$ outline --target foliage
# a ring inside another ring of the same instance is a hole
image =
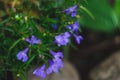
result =
[[[99,0],[101,1],[97,0],[87,0],[87,1],[86,5],[84,2],[83,4],[89,11],[90,9],[90,12],[94,15],[94,19],[90,19],[92,18],[87,15],[82,11],[81,15],[82,15],[80,20],[81,24],[85,26],[85,27],[89,29],[98,31],[103,32],[108,32],[106,33],[110,32],[114,32],[117,27],[118,23],[118,19],[117,15],[115,11],[110,5],[109,3],[108,5],[108,0]],[[82,14],[83,12],[83,16]]]
[[[119,18],[119,22],[118,22],[120,26],[120,0],[116,0],[115,4],[115,8],[114,6],[115,10],[116,14],[117,12],[117,17]]]
[[[0,17],[1,22],[0,23],[0,33],[1,31],[0,38],[0,76],[1,74],[0,79],[4,80],[8,78],[4,76],[9,76],[8,72],[12,72],[12,75],[16,77],[20,77],[24,80],[26,79],[25,72],[31,67],[35,65],[37,66],[46,65],[47,65],[48,69],[53,71],[53,72],[57,72],[52,67],[55,65],[57,69],[61,68],[63,64],[61,58],[63,58],[62,56],[62,52],[59,51],[63,50],[63,45],[67,46],[67,43],[70,42],[70,36],[75,35],[75,38],[78,44],[80,44],[80,40],[82,39],[82,36],[79,36],[78,31],[79,24],[80,23],[75,23],[73,22],[77,21],[77,17],[70,17],[69,13],[67,16],[64,11],[64,10],[72,6],[76,5],[77,1],[70,0],[74,3],[68,2],[70,1],[58,0],[30,0],[20,0],[22,1],[16,0],[11,1],[7,0],[3,0],[5,1],[1,1],[0,12],[1,12]],[[39,74],[35,71],[40,69],[39,68],[35,70],[33,74],[37,75]],[[49,60],[50,61],[54,62],[54,65],[49,64]],[[44,76],[38,75],[45,79],[45,74]],[[71,26],[69,30],[67,27],[68,25]],[[46,67],[44,66],[39,70],[44,70],[42,69]],[[69,5],[64,6],[62,6],[66,4],[66,3]],[[51,50],[56,51],[54,52],[50,52]],[[74,29],[73,26],[78,27]],[[73,29],[76,31],[78,32],[75,32],[74,33]],[[4,6],[4,9],[2,9],[2,6]],[[77,6],[74,11],[76,12],[76,11]],[[49,70],[47,73],[51,73]],[[74,12],[70,12],[70,14],[73,13]],[[57,64],[60,63],[61,65]]]

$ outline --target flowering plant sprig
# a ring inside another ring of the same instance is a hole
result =
[[[46,64],[44,64],[40,67],[35,70],[34,70],[33,74],[40,77],[44,79],[46,76],[47,75],[48,75],[54,72],[54,73],[58,73],[59,69],[63,67],[64,65],[62,60],[63,56],[63,53],[61,52],[57,52],[57,53],[51,50],[49,51],[50,53],[53,57],[53,59],[48,59],[48,62],[49,66],[46,66]],[[74,35],[72,36],[74,36],[77,43],[80,44],[81,40],[83,40],[83,37],[80,35],[78,35],[78,31],[79,27],[80,26],[78,21],[76,21],[76,22],[72,24],[67,26],[66,28],[67,28],[69,32],[65,32],[55,36],[55,38],[54,42],[57,46],[58,44],[58,47],[67,45],[70,41],[70,36]],[[23,51],[20,51],[17,56],[18,59],[23,61],[23,62],[27,61],[28,58],[26,54],[28,50],[28,48]],[[26,41],[27,42],[32,45],[38,44],[42,41],[39,39],[38,39],[33,35],[32,34],[31,38],[27,38],[25,39]],[[74,6],[69,8],[64,11],[65,12],[67,12],[65,13],[72,16],[70,17],[75,17],[76,15],[76,11],[77,5]]]
[[[38,16],[41,16],[36,18],[36,17],[30,14],[26,14],[20,10],[21,11],[11,13],[10,16],[10,17],[6,23],[5,21],[6,28],[3,28],[3,35],[1,39],[3,40],[4,38],[3,45],[4,52],[2,52],[8,55],[6,56],[1,57],[0,63],[4,65],[4,62],[6,66],[5,69],[8,70],[13,70],[13,72],[16,72],[12,75],[17,75],[17,79],[19,77],[23,77],[26,71],[27,70],[33,66],[39,66],[31,73],[33,74],[43,79],[44,79],[49,75],[53,73],[59,73],[59,70],[64,67],[64,62],[63,60],[65,56],[63,55],[66,54],[62,51],[64,46],[66,46],[71,43],[71,38],[74,38],[77,44],[80,44],[81,40],[83,40],[83,36],[79,35],[80,24],[78,20],[76,20],[77,12],[78,5],[75,5],[71,7],[70,8],[61,10],[57,9],[50,14],[45,10],[39,9],[41,14]],[[75,20],[72,20],[72,23],[68,24],[70,18]],[[63,21],[68,17],[67,21]],[[16,11],[18,10],[20,9],[16,9]],[[14,78],[17,80],[16,77]],[[5,59],[2,58],[6,57],[5,58]],[[1,42],[0,44],[1,46]],[[12,62],[12,66],[11,64]]]

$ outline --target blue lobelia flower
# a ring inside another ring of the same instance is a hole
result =
[[[80,25],[78,21],[75,22],[75,23],[68,26],[66,27],[72,31],[77,33]]]
[[[20,51],[17,55],[17,59],[19,60],[23,60],[21,61],[26,62],[28,59],[27,53],[29,48],[24,49],[26,50]]]
[[[76,10],[78,6],[76,5],[74,6],[73,6],[63,11],[64,12],[69,15],[71,15],[71,17],[75,17],[76,15]]]
[[[65,45],[69,42],[70,33],[69,32],[65,32],[65,33],[55,36],[55,44],[56,42],[58,46]]]
[[[63,63],[61,58],[63,58],[63,56],[62,52],[59,52],[55,53],[54,51],[50,50],[50,53],[55,57],[51,60],[49,60],[49,63],[50,65],[46,71],[47,74],[51,74],[53,72],[58,73],[59,69],[63,67]]]
[[[49,60],[49,63],[50,65],[46,71],[47,74],[51,74],[52,72],[57,73],[59,72],[59,69],[63,67],[63,63],[61,59],[57,58],[56,58],[52,60]]]
[[[27,42],[33,45],[36,44],[38,44],[42,41],[39,39],[37,39],[33,34],[31,38],[26,38],[26,42]]]
[[[83,40],[83,37],[80,35],[73,34],[73,36],[74,36],[77,43],[80,44],[81,40]]]
[[[57,52],[57,53],[51,50],[50,49],[50,53],[55,57],[53,58],[63,58],[63,53],[61,52]]]
[[[40,67],[33,71],[33,74],[37,76],[42,78],[43,80],[46,76],[45,67],[45,63],[44,65],[41,66],[43,67]]]
[[[64,65],[62,59],[58,58],[53,58],[54,65],[58,66],[58,69],[62,68]]]

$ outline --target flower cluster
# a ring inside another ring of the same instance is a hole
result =
[[[68,41],[69,43],[69,39],[70,35],[69,32],[65,32],[65,33],[58,35],[55,37],[55,44],[56,42],[58,46],[65,45],[67,45]]]
[[[80,25],[78,21],[76,21],[76,22],[72,24],[67,26],[67,27],[70,31],[72,35],[73,34],[74,37],[77,43],[80,44],[80,41],[84,39],[83,38],[81,35],[78,35],[78,30]]]
[[[59,52],[55,53],[54,51],[50,50],[50,52],[53,56],[54,58],[53,59],[48,61],[49,65],[50,66],[46,68],[46,66],[47,65],[43,64],[42,67],[40,67],[35,70],[34,70],[33,74],[42,78],[43,80],[45,78],[48,73],[48,75],[51,74],[53,72],[58,73],[59,69],[63,67],[63,63],[62,60],[63,56],[62,52]]]
[[[64,12],[69,15],[71,15],[71,17],[75,17],[76,15],[76,13],[77,5],[74,6],[69,8],[63,11]]]
[[[21,51],[17,54],[17,58],[18,60],[22,60],[22,62],[26,62],[28,59],[27,53],[29,49],[30,48],[27,48]],[[37,39],[33,34],[31,38],[26,38],[26,42],[27,42],[32,45],[37,44],[38,44],[42,41],[39,39]]]
[[[46,78],[47,75],[54,73],[58,73],[60,68],[62,68],[64,65],[63,60],[62,62],[63,57],[64,57],[62,52],[54,52],[53,50],[49,50],[50,55],[54,56],[53,57],[52,59],[48,59],[47,63],[50,65],[43,64],[41,67],[39,67],[33,71],[33,74],[37,76],[42,78],[42,79]],[[65,32],[55,36],[55,40],[53,41],[58,47],[67,45],[70,41],[70,37],[73,36],[74,36],[75,39],[78,44],[80,44],[80,43],[83,38],[81,35],[78,35],[78,30],[80,25],[78,21],[76,21],[76,22],[72,24],[67,26],[66,28],[69,30]],[[29,49],[30,48],[25,48],[25,49],[21,51],[17,54],[17,58],[18,60],[22,60],[22,62],[26,62],[28,59],[27,53]],[[40,39],[37,39],[33,34],[30,38],[26,38],[25,41],[31,45],[39,44],[41,41]],[[63,11],[64,12],[72,17],[75,17],[76,15],[76,13],[77,5],[74,6],[69,8]],[[53,25],[53,27],[58,28],[58,26],[57,25]]]
[[[69,39],[72,33],[72,35],[73,35],[78,45],[79,43],[80,45],[81,40],[83,40],[83,37],[82,36],[78,34],[78,30],[80,26],[79,22],[77,20],[76,22],[72,24],[67,26],[66,28],[70,30],[69,32],[66,32],[62,34],[56,36],[55,38],[55,42],[56,42],[58,46],[65,45],[67,45],[68,41],[69,43]],[[75,17],[76,16],[76,12],[77,6],[76,4],[75,6],[73,6],[63,11],[64,12],[68,15],[71,15],[71,17]]]

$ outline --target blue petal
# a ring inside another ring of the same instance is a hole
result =
[[[36,69],[33,73],[35,75],[40,77],[44,79],[46,76],[46,74],[44,70],[45,68],[45,64],[41,67]]]

